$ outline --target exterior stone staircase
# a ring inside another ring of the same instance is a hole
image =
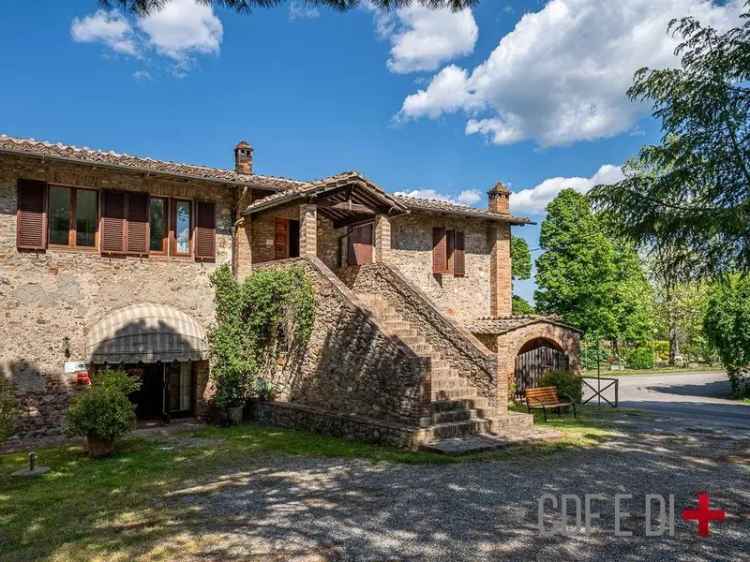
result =
[[[439,351],[397,310],[380,296],[358,292],[357,297],[379,321],[388,336],[397,338],[418,356],[424,359],[425,368],[429,370],[429,391],[430,413],[420,418],[421,441],[428,444],[464,437],[493,434],[503,436],[531,430],[533,426],[533,418],[524,414],[497,415],[487,398],[480,396],[469,380],[451,366]]]

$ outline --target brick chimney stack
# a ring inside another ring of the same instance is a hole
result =
[[[509,203],[510,191],[502,182],[498,182],[488,193],[488,210],[491,212],[501,214],[509,214]]]
[[[236,146],[234,150],[235,160],[235,171],[240,174],[253,175],[253,148],[247,141],[241,140]]]

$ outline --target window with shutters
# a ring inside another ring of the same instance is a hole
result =
[[[22,250],[45,250],[46,244],[46,183],[38,181],[20,179],[17,185],[17,249]]]
[[[453,262],[453,272],[455,277],[465,277],[465,236],[463,231],[456,231],[454,236],[455,242],[454,241]]]
[[[215,207],[214,203],[199,201],[196,204],[195,250],[194,251],[196,260],[209,261],[215,259]]]
[[[448,261],[447,248],[446,229],[443,227],[433,227],[433,274],[441,274],[448,273]]]
[[[172,207],[173,211],[172,216],[172,229],[171,233],[172,245],[171,255],[178,256],[189,256],[191,252],[192,212],[192,202],[188,200],[174,199]]]
[[[168,250],[168,199],[160,197],[151,197],[149,201],[149,250],[151,254],[157,254],[166,255]]]
[[[47,218],[48,227],[47,238],[49,246],[57,246],[73,248],[96,249],[96,234],[98,214],[98,195],[96,191],[85,189],[51,185],[48,189]]]

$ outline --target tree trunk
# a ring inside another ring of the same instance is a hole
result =
[[[670,317],[669,340],[669,366],[676,366],[676,358],[680,356],[679,343],[678,330],[675,322]]]

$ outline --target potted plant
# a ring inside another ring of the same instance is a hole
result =
[[[136,419],[134,406],[127,396],[140,387],[140,382],[133,379],[125,372],[108,370],[97,374],[94,378],[92,386],[73,399],[66,416],[66,434],[71,435],[80,435],[86,437],[89,455],[94,458],[106,457],[112,454],[115,440],[134,428]]]
[[[228,421],[232,424],[238,424],[242,422],[243,416],[243,410],[252,387],[252,378],[250,374],[241,369],[229,367],[221,370],[215,377],[216,385],[215,401],[217,406],[227,414]]]

